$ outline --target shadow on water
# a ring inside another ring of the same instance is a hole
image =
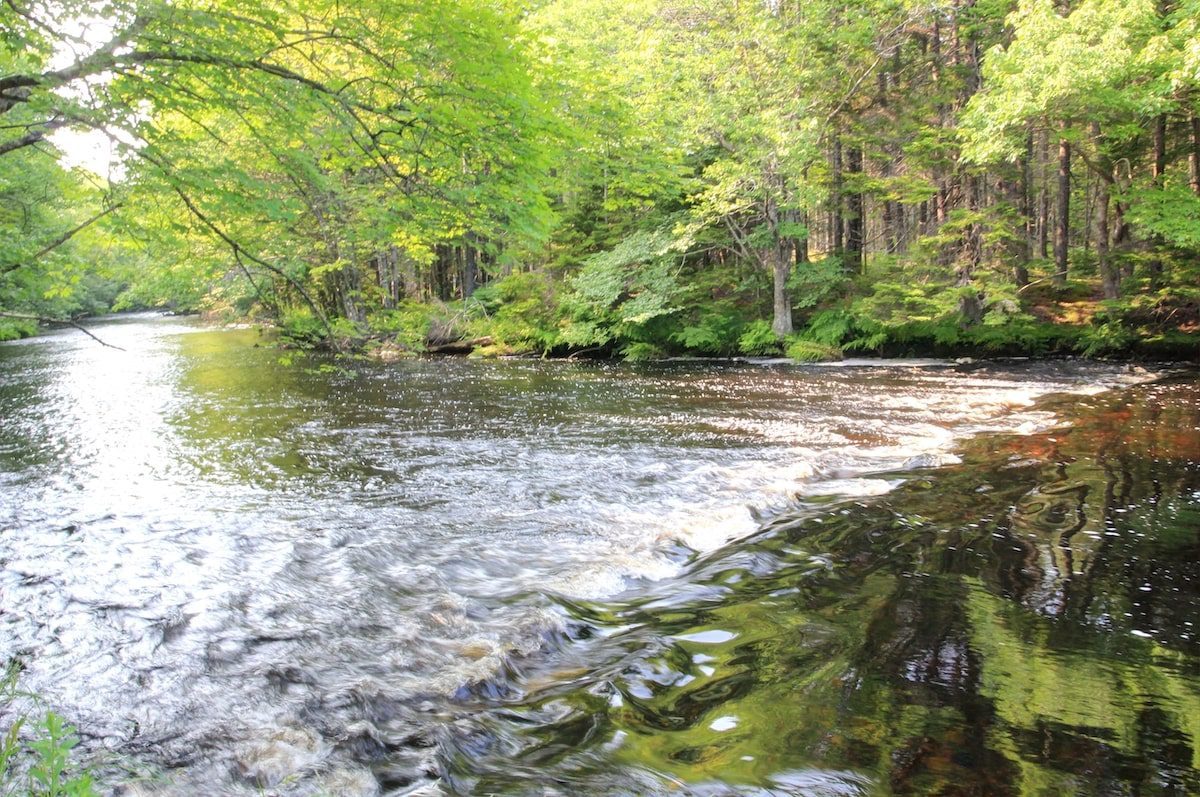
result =
[[[1200,794],[1200,578],[1200,385],[1190,378],[1089,398],[1058,401],[1072,428],[1030,435],[984,437],[968,445],[961,465],[918,473],[883,498],[809,506],[778,519],[752,538],[697,560],[682,578],[654,585],[650,592],[603,604],[562,603],[585,630],[548,665],[532,666],[511,699],[466,701],[470,729],[448,739],[443,767],[454,792],[482,794]]]

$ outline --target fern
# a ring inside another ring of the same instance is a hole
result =
[[[744,355],[764,355],[780,353],[781,348],[779,338],[773,331],[770,322],[763,320],[756,320],[749,324],[738,340],[738,348]]]

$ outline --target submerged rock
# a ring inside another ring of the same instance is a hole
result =
[[[368,349],[365,353],[367,357],[382,362],[392,362],[413,357],[414,355],[412,351],[394,342],[385,342],[375,347]]]
[[[239,775],[263,788],[274,787],[289,776],[301,773],[317,766],[330,754],[330,747],[309,730],[293,728],[283,728],[270,735],[267,739],[252,743],[241,750],[236,757]]]
[[[375,777],[368,770],[361,768],[346,768],[332,771],[316,779],[312,783],[311,794],[323,797],[377,797],[381,792],[379,784]]]
[[[954,454],[937,452],[919,454],[909,458],[903,463],[902,469],[907,470],[915,469],[934,468],[958,464],[962,462],[961,458]]]

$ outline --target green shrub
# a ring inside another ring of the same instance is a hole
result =
[[[76,771],[70,760],[71,751],[78,743],[74,728],[53,712],[46,712],[31,725],[35,732],[32,739],[22,742],[21,732],[27,725],[28,716],[20,713],[0,739],[0,793],[7,794],[19,793],[31,797],[97,797],[91,774]],[[0,685],[0,700],[8,709],[17,698],[36,699],[33,695],[19,691],[17,685],[19,669],[11,666]]]
[[[36,335],[38,330],[37,323],[33,321],[21,319],[0,319],[0,342],[20,339]]]
[[[634,232],[610,250],[590,256],[568,281],[561,305],[567,322],[562,331],[562,342],[568,345],[582,347],[637,343],[653,337],[661,343],[668,343],[671,333],[662,324],[681,313],[688,292],[686,284],[680,280],[682,255],[676,249],[676,238],[667,229],[650,232]]]
[[[791,337],[787,339],[785,351],[787,357],[795,361],[804,363],[836,361],[843,358],[843,352],[835,346],[831,346],[798,337]]]
[[[1117,321],[1108,321],[1088,328],[1083,332],[1079,343],[1080,353],[1087,357],[1093,357],[1116,353],[1129,347],[1136,338],[1135,334]]]
[[[621,350],[621,354],[624,359],[631,362],[640,362],[660,359],[665,356],[665,352],[659,347],[653,344],[645,342],[635,342],[626,346]]]
[[[775,354],[781,352],[781,343],[779,337],[774,331],[770,322],[762,319],[751,322],[738,339],[738,349],[742,354],[757,356]]]
[[[286,345],[302,349],[314,349],[327,339],[327,331],[323,322],[307,309],[291,309],[283,312],[277,322],[281,341]]]
[[[512,274],[477,290],[466,306],[471,317],[470,330],[475,337],[491,337],[495,342],[493,353],[546,352],[564,343],[562,331],[559,326],[559,304],[550,278],[542,273],[525,272]]]
[[[726,355],[740,350],[739,341],[747,326],[740,321],[737,309],[718,304],[718,306],[701,306],[689,321],[685,321],[683,328],[674,330],[669,336],[670,341],[692,352],[711,355]]]
[[[410,300],[404,300],[395,308],[381,310],[368,317],[368,325],[373,333],[387,335],[403,347],[415,352],[420,352],[425,350],[433,322],[433,318],[438,309],[436,306]]]
[[[801,336],[810,341],[832,347],[842,343],[856,327],[856,320],[850,312],[842,309],[831,309],[816,313],[811,320]]]
[[[821,259],[797,265],[792,271],[788,279],[788,286],[792,299],[793,307],[798,310],[816,306],[844,290],[848,282],[842,258],[834,256],[829,256]]]

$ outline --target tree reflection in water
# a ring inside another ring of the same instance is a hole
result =
[[[1200,792],[1200,535],[1200,384],[1182,379],[1057,406],[1071,426],[1036,435],[982,438],[969,445],[961,465],[913,474],[897,491],[877,499],[819,504],[775,521],[754,538],[697,561],[684,578],[608,604],[565,604],[578,623],[576,639],[546,663],[530,662],[505,701],[466,701],[461,737],[447,742],[452,788],[480,793],[919,794],[1185,794]]]

